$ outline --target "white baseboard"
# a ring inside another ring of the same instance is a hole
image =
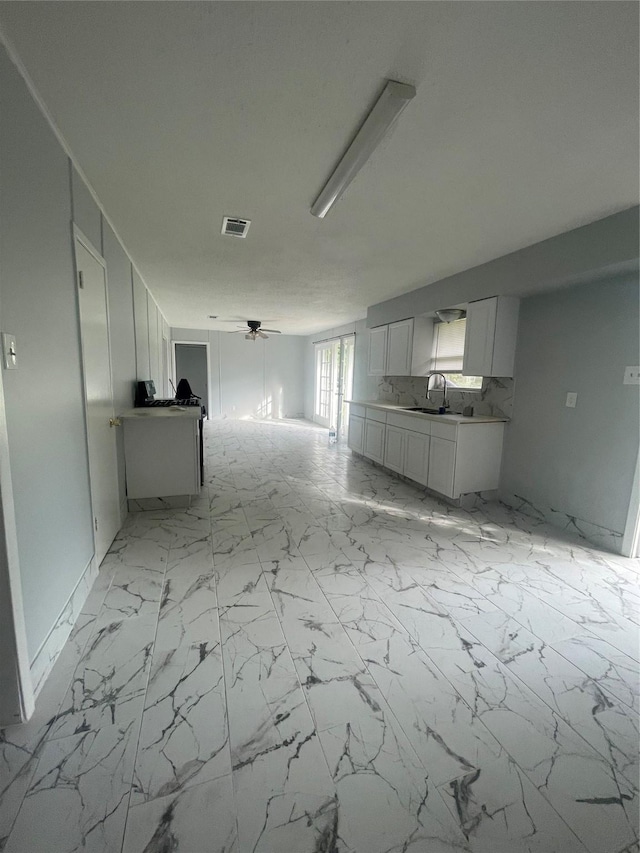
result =
[[[82,609],[93,584],[98,574],[98,568],[94,556],[90,561],[46,638],[39,649],[30,667],[34,693],[37,696],[53,667],[70,634],[73,627]]]

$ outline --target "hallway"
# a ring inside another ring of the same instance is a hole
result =
[[[496,504],[468,512],[444,504],[358,458],[306,422],[209,421],[206,428],[206,487],[191,509],[131,514],[109,552],[81,615],[26,725],[0,731],[0,850],[6,853],[347,853],[638,853],[638,660],[640,563],[593,549],[565,533]]]

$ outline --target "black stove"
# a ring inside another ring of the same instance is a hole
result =
[[[191,397],[193,398],[177,399],[173,398],[167,399],[147,399],[139,403],[138,406],[143,407],[162,407],[179,406],[183,407],[192,406],[201,406],[199,399]]]

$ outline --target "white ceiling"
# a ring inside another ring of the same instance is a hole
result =
[[[253,318],[290,333],[310,333],[364,316],[367,306],[635,204],[638,193],[638,5],[633,2],[1,2],[0,22],[171,325],[196,328],[224,328],[206,316]],[[418,91],[394,129],[324,221],[311,216],[309,208],[387,78],[413,83]],[[246,241],[219,235],[224,214],[253,220]]]

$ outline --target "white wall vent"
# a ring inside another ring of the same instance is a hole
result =
[[[246,238],[251,222],[250,220],[243,219],[225,216],[223,219],[221,234],[227,236],[233,236],[242,238]]]

